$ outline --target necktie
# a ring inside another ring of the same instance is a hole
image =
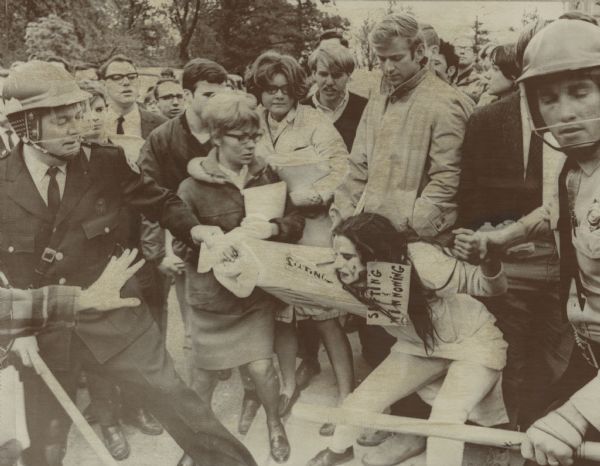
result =
[[[61,200],[59,186],[56,177],[58,171],[58,167],[53,166],[48,168],[47,173],[49,175],[50,179],[48,186],[47,196],[48,204],[48,208],[52,215],[56,216],[60,206]]]
[[[117,121],[117,125],[116,134],[121,135],[125,134],[124,133],[123,122],[124,122],[124,118],[122,115],[118,117]]]
[[[5,132],[8,143],[8,149],[11,150],[15,147],[15,145],[13,141],[13,131],[9,129]]]

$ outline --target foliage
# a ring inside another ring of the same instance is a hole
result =
[[[72,24],[58,17],[57,15],[52,14],[28,23],[25,33],[25,42],[27,55],[42,59],[48,58],[53,55],[62,57],[68,60],[78,59],[83,52],[83,48],[79,42]]]
[[[522,28],[524,28],[530,24],[532,24],[538,22],[541,18],[541,16],[536,6],[534,9],[530,10],[524,9],[523,12],[521,20],[521,24]]]
[[[484,27],[478,16],[476,16],[474,21],[471,27],[473,34],[473,50],[477,55],[483,46],[490,42],[489,34],[489,30]]]
[[[369,37],[371,31],[376,21],[369,16],[367,16],[363,21],[355,37],[358,43],[360,53],[357,58],[358,66],[365,67],[370,71],[374,69],[377,63],[377,58],[374,50],[370,42]]]

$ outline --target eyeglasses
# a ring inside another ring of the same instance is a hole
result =
[[[288,86],[281,86],[269,85],[265,87],[264,92],[269,93],[267,94],[273,95],[277,94],[278,91],[281,91],[282,94],[287,96],[290,95],[290,90]]]
[[[184,96],[184,95],[180,93],[178,94],[168,94],[161,96],[158,97],[159,100],[167,101],[171,101],[175,99],[182,100],[183,100]]]
[[[224,136],[227,136],[235,139],[240,143],[245,144],[251,141],[255,143],[262,137],[262,133],[248,134],[225,133]]]
[[[122,82],[126,77],[130,82],[139,78],[139,74],[137,73],[129,73],[127,74],[117,74],[107,75],[104,79],[110,80],[114,82]]]

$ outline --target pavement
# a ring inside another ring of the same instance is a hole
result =
[[[243,391],[238,371],[234,370],[231,379],[219,383],[213,399],[213,410],[224,425],[246,445],[260,466],[274,466],[278,464],[270,458],[269,452],[265,413],[262,407],[246,436],[240,436],[237,432],[238,417],[241,406]],[[131,447],[131,456],[118,464],[124,466],[176,466],[182,453],[181,449],[166,432],[159,436],[147,436],[142,434],[133,427],[125,425],[124,429]],[[291,415],[285,421],[285,426],[292,449],[292,454],[286,466],[302,466],[319,451],[327,446],[327,438],[320,436],[318,431],[321,424],[303,420]],[[314,378],[310,386],[302,392],[299,400],[304,403],[319,405],[334,406],[336,399],[335,379],[325,352],[322,348],[319,355],[323,372]],[[518,454],[499,449],[467,445],[465,451],[463,466],[522,466],[523,461]],[[167,337],[167,346],[180,373],[185,375],[185,363],[182,350],[183,328],[174,291],[169,300],[169,329]],[[104,466],[87,444],[76,428],[71,428],[67,455],[63,466]],[[350,338],[355,358],[356,372],[359,379],[366,376],[368,372],[367,366],[359,353],[360,347],[356,334],[351,334]],[[369,449],[355,445],[355,460],[344,464],[350,466],[362,466],[361,458]],[[425,466],[425,455],[421,455],[403,462],[400,466]],[[78,406],[82,409],[90,402],[86,390],[80,390],[77,401]],[[99,428],[94,426],[95,431],[99,434]]]

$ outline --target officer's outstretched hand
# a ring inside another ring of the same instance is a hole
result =
[[[589,423],[571,403],[567,401],[564,405],[535,422],[527,431],[527,440],[521,444],[521,453],[524,458],[535,461],[540,465],[560,466],[569,466],[573,464],[575,453],[582,442]]]
[[[145,261],[143,259],[134,263],[138,253],[137,249],[130,250],[128,249],[118,258],[112,257],[109,263],[99,278],[88,288],[82,291],[76,302],[76,311],[92,310],[97,311],[106,311],[118,308],[129,307],[135,307],[140,305],[140,300],[136,298],[121,298],[120,291],[125,284],[143,265]]]

